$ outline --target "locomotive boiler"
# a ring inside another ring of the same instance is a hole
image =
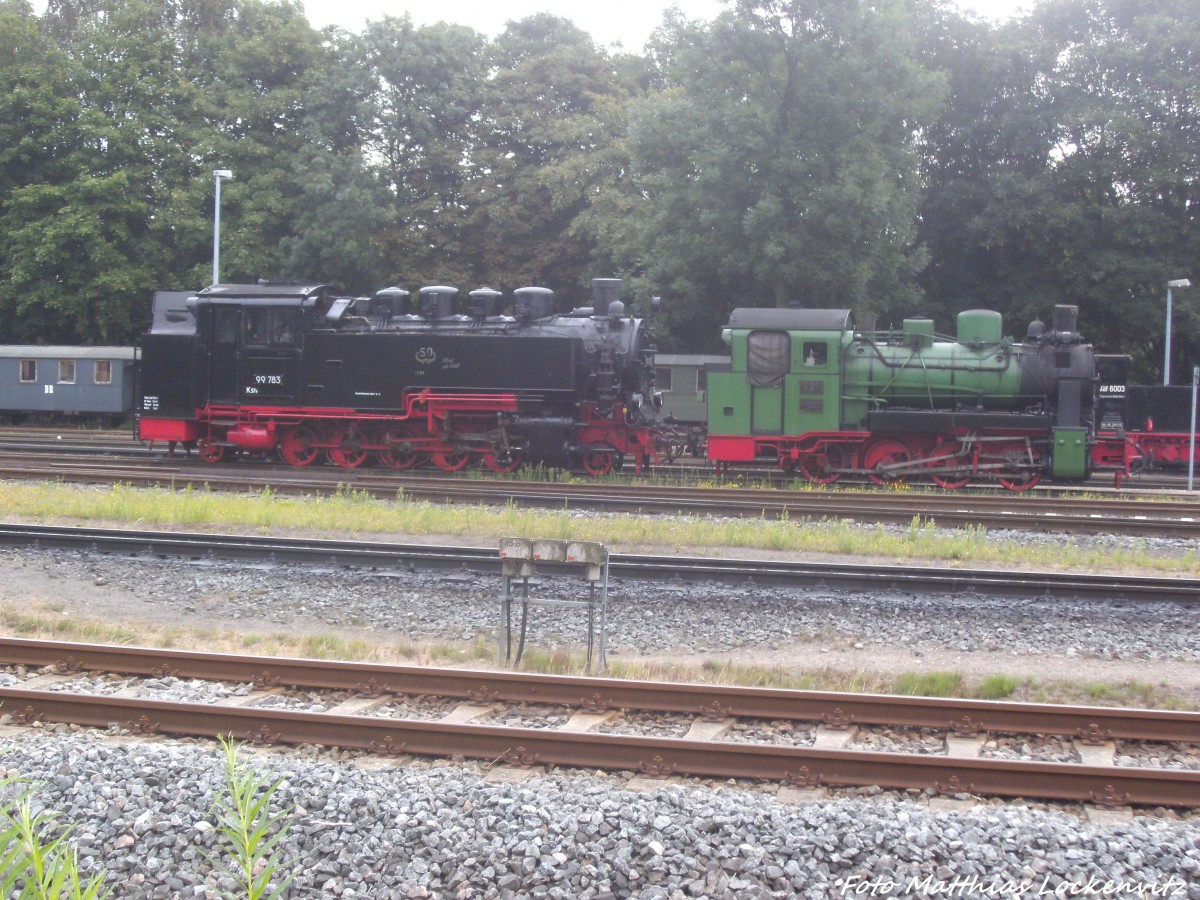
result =
[[[392,287],[367,298],[339,297],[323,284],[215,285],[194,293],[162,292],[156,295],[153,326],[140,342],[141,363],[136,410],[140,439],[194,444],[204,459],[215,462],[246,452],[280,455],[289,465],[305,466],[323,459],[350,469],[372,459],[400,471],[428,461],[450,472],[477,461],[496,471],[510,471],[527,462],[556,466],[580,465],[592,474],[606,474],[631,456],[639,471],[658,459],[651,419],[654,402],[654,338],[644,321],[626,314],[618,278],[593,280],[594,306],[559,312],[552,290],[531,286],[513,292],[510,305],[499,292],[486,288],[471,292],[462,303],[455,287],[427,286],[416,295]]]
[[[796,469],[813,482],[827,484],[847,473],[860,473],[879,483],[926,476],[944,487],[959,488],[974,480],[993,480],[1014,491],[1030,488],[1046,473],[1065,480],[1086,478],[1093,465],[1097,373],[1095,354],[1076,329],[1077,307],[1057,306],[1051,329],[1035,321],[1022,343],[1003,337],[1001,314],[981,309],[959,313],[955,339],[936,337],[931,319],[906,318],[900,331],[858,332],[848,310],[736,309],[722,335],[731,350],[730,364],[708,367],[708,456],[719,465],[767,459],[789,471]],[[1110,440],[1124,454],[1124,437]]]

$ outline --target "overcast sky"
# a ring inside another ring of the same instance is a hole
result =
[[[549,12],[571,20],[602,45],[619,41],[628,52],[640,51],[653,30],[661,23],[664,9],[676,5],[691,19],[709,20],[726,7],[720,0],[302,0],[308,19],[317,29],[333,23],[357,34],[368,19],[376,20],[386,15],[400,16],[408,12],[417,26],[442,21],[467,25],[491,37],[500,33],[508,20],[524,18],[539,12]],[[1002,20],[1032,6],[1032,0],[952,0],[961,8],[993,20]]]
[[[629,52],[640,52],[654,29],[661,24],[664,10],[677,5],[689,19],[709,20],[726,7],[722,0],[302,0],[307,17],[314,27],[337,25],[353,33],[361,32],[366,21],[380,19],[387,15],[400,16],[407,12],[418,26],[443,21],[466,25],[491,37],[499,35],[507,21],[524,18],[539,12],[549,12],[571,20],[602,46],[618,42]],[[962,9],[993,21],[1002,21],[1032,8],[1035,0],[949,0]],[[35,12],[40,15],[46,8],[47,0],[30,0]]]

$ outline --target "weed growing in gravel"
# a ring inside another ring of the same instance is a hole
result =
[[[69,843],[72,827],[57,827],[54,812],[45,811],[34,813],[33,808],[33,792],[31,788],[18,789],[20,782],[13,779],[0,780],[0,797],[16,789],[17,795],[0,806],[0,896],[17,900],[98,900],[110,895],[103,885],[105,873],[100,871],[84,882],[80,873],[77,848]]]
[[[273,885],[276,872],[288,865],[275,858],[274,851],[290,829],[290,822],[284,822],[292,811],[271,812],[271,802],[282,781],[270,785],[239,756],[237,744],[230,738],[221,738],[225,772],[225,794],[219,798],[216,808],[218,831],[229,859],[209,857],[216,870],[233,879],[239,888],[238,896],[253,900],[281,897],[294,877],[292,873]]]

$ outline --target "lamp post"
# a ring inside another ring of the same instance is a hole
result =
[[[1172,289],[1177,288],[1181,289],[1190,287],[1191,283],[1189,279],[1184,278],[1167,281],[1166,323],[1163,380],[1164,387],[1170,384],[1170,366],[1172,317]]]
[[[216,180],[216,196],[212,202],[212,283],[221,284],[221,180],[232,178],[234,174],[227,169],[213,169],[212,174]],[[1168,290],[1166,304],[1168,304],[1168,314],[1170,314],[1170,290]]]

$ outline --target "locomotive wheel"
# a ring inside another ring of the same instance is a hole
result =
[[[433,462],[440,470],[451,472],[458,471],[466,467],[472,455],[467,451],[434,451],[431,456]]]
[[[618,467],[617,462],[619,455],[613,446],[605,444],[598,444],[591,447],[585,452],[582,458],[582,465],[586,473],[592,476],[599,477],[608,474]]]
[[[896,474],[886,471],[885,467],[906,462],[910,459],[911,455],[907,447],[898,441],[885,439],[877,442],[867,449],[864,458],[864,467],[867,471],[868,478],[875,483],[883,485],[905,481],[905,476]]]
[[[356,468],[362,465],[367,458],[369,452],[361,448],[361,440],[357,434],[352,434],[349,430],[341,429],[334,432],[330,441],[335,445],[327,450],[327,455],[330,461],[341,468]]]
[[[428,454],[415,450],[410,442],[412,435],[405,429],[394,429],[388,431],[384,436],[383,443],[387,448],[379,452],[380,461],[387,467],[397,470],[407,470],[428,461]]]
[[[296,426],[286,430],[280,439],[279,450],[280,455],[287,464],[299,467],[307,466],[313,463],[319,455],[319,451],[312,445],[316,438],[312,430],[306,426]]]
[[[217,445],[207,438],[202,438],[197,443],[198,454],[202,460],[208,463],[218,463],[222,461],[226,458],[228,447],[221,445]]]
[[[968,460],[958,455],[956,445],[946,444],[934,449],[927,458],[932,480],[942,488],[950,490],[962,489],[971,481],[971,475],[960,472],[938,474],[939,469],[960,468],[968,464]]]
[[[517,470],[523,463],[523,452],[515,448],[511,448],[505,452],[498,453],[490,452],[484,453],[482,457],[483,465],[491,471],[499,473],[508,473]]]
[[[1018,441],[1004,446],[1001,452],[1005,467],[999,477],[1000,484],[1008,490],[1018,492],[1031,489],[1039,483],[1042,474],[1034,466],[1030,451],[1025,442]]]
[[[836,445],[830,445],[823,453],[815,453],[800,455],[799,466],[801,472],[807,480],[815,484],[831,484],[839,480],[842,474],[838,469],[845,468],[845,455],[843,449]]]

